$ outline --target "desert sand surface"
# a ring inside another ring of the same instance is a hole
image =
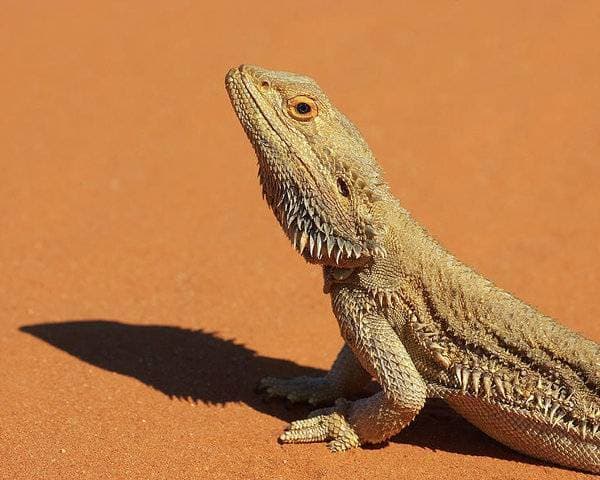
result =
[[[291,248],[260,196],[254,155],[232,111],[222,84],[229,67],[246,63],[309,74],[316,78],[334,102],[358,125],[383,166],[389,183],[406,208],[449,250],[502,287],[591,338],[600,341],[600,4],[596,2],[211,2],[6,2],[0,16],[0,180],[0,478],[5,479],[529,479],[575,479],[589,476],[535,461],[501,446],[440,405],[429,405],[411,426],[384,446],[331,455],[323,444],[281,446],[275,440],[288,421],[306,416],[308,408],[264,402],[252,391],[260,376],[320,374],[329,366],[342,342],[317,267],[306,264]]]

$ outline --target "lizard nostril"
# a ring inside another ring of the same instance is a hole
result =
[[[262,80],[260,84],[261,88],[264,90],[266,90],[270,88],[270,82],[267,80]]]

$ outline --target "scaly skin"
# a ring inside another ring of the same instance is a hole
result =
[[[600,346],[562,326],[489,282],[442,249],[393,197],[372,154],[356,128],[331,103],[312,78],[269,70],[244,65],[227,73],[226,86],[236,113],[257,154],[263,194],[289,239],[308,262],[323,265],[325,292],[331,295],[332,304],[345,344],[328,374],[324,378],[263,379],[261,386],[267,395],[333,406],[312,413],[310,419],[293,422],[280,438],[285,443],[327,441],[334,452],[384,440],[398,433],[416,416],[428,397],[439,397],[488,435],[525,454],[573,468],[600,473]],[[373,396],[350,402],[343,398],[359,393],[373,377],[382,388]]]

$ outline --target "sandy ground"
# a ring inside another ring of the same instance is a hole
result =
[[[0,17],[0,298],[0,479],[211,478],[575,479],[586,475],[539,463],[507,450],[441,406],[429,406],[408,429],[383,447],[332,455],[322,445],[280,446],[275,439],[288,420],[305,416],[307,409],[263,402],[252,391],[260,376],[320,373],[329,366],[341,342],[317,268],[306,265],[290,247],[260,197],[253,154],[231,110],[222,82],[229,67],[245,62],[311,74],[362,130],[381,162],[394,191],[410,211],[452,252],[505,288],[595,340],[600,340],[600,217],[600,5],[596,2],[435,2],[337,4],[333,2],[214,2],[207,7],[198,2],[6,2]]]

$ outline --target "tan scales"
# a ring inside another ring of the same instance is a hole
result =
[[[239,119],[256,151],[264,197],[293,245],[308,262],[323,266],[325,292],[331,294],[332,306],[345,343],[328,374],[321,378],[263,379],[260,386],[268,395],[305,403],[334,405],[314,412],[308,419],[293,422],[280,438],[285,443],[326,441],[333,452],[383,441],[401,431],[416,416],[428,398],[439,397],[484,432],[513,449],[538,458],[577,469],[600,473],[600,346],[552,320],[496,286],[450,255],[418,225],[390,192],[375,158],[357,129],[332,104],[312,78],[246,65],[229,71],[225,85]],[[359,394],[373,377],[382,388],[374,395],[351,402],[344,398]]]

